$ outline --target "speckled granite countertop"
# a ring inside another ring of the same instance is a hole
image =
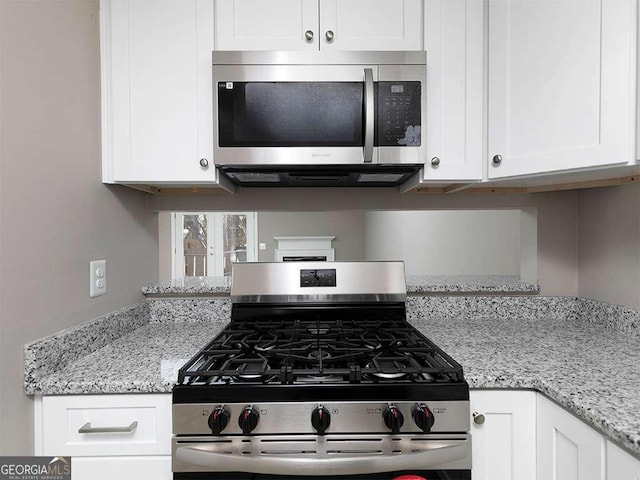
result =
[[[409,310],[409,321],[463,365],[466,378],[472,388],[535,389],[545,394],[630,451],[640,458],[640,336],[635,329],[639,316],[634,313],[626,318],[628,332],[605,327],[602,322],[573,316],[571,303],[577,300],[560,297],[507,298],[481,301],[483,307],[494,302],[496,311],[507,306],[506,302],[532,304],[518,307],[519,317],[490,317],[479,314],[478,308],[458,312],[455,318],[438,317],[429,303],[442,300],[414,297]],[[61,369],[30,381],[26,392],[42,394],[65,394],[151,392],[169,392],[177,377],[177,369],[226,325],[226,315],[213,316],[207,321],[186,322],[166,320],[144,324],[105,345],[92,353],[82,355]],[[480,297],[454,300],[459,305],[480,302]],[[543,304],[549,308],[541,310]]]
[[[511,320],[476,318],[437,320],[426,318],[413,318],[409,321],[463,366],[465,377],[471,388],[534,389],[546,395],[633,453],[640,458],[640,338],[627,332],[605,329],[599,324],[590,324],[578,319],[525,319]]]
[[[519,276],[419,276],[407,276],[407,293],[442,294],[461,294],[480,293],[484,295],[489,294],[525,294],[534,295],[540,292],[540,285],[520,281]],[[168,295],[214,295],[229,294],[231,287],[230,277],[184,277],[178,279],[144,286],[141,291],[147,296]]]

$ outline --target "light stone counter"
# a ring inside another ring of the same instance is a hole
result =
[[[495,294],[502,295],[506,294],[537,295],[540,291],[539,285],[520,281],[519,276],[437,276],[422,275],[418,276],[408,276],[406,280],[408,293],[438,294],[442,295],[461,294]],[[184,277],[178,279],[144,286],[141,291],[149,297],[168,295],[183,296],[192,295],[196,296],[213,295],[217,296],[230,293],[231,285],[231,277]]]
[[[545,394],[606,435],[640,457],[640,312],[582,299],[567,297],[434,297],[409,297],[407,304],[408,320],[461,364],[471,388],[535,389]],[[122,310],[119,316],[112,314],[27,346],[25,354],[25,393],[41,395],[146,392],[170,392],[177,377],[178,368],[223,328],[229,318],[229,299],[197,298],[195,299],[149,300],[144,304]],[[195,321],[189,312],[199,312]],[[150,315],[145,321],[139,317],[144,314]]]

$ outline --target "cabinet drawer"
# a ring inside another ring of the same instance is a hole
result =
[[[171,468],[171,456],[145,456],[143,457],[78,457],[72,458],[72,476],[73,480],[172,480],[173,476]]]
[[[127,455],[170,455],[171,425],[171,395],[149,395],[45,396],[43,400],[43,455],[100,456]]]

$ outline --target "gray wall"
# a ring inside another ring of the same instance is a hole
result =
[[[625,306],[640,310],[640,183],[622,186],[582,190],[578,196],[578,239],[579,243],[578,270],[578,294],[584,297]]]
[[[258,242],[266,244],[267,249],[258,252],[259,261],[274,261],[277,242],[273,237],[280,236],[335,236],[332,245],[335,251],[335,261],[357,261],[363,259],[364,249],[364,211],[335,211],[333,212],[262,212],[258,214]]]
[[[82,0],[0,1],[0,183],[0,333],[0,455],[31,454],[33,447],[32,401],[23,394],[23,344],[140,300],[140,285],[158,277],[157,221],[147,203],[145,194],[124,188],[110,188],[100,184],[100,91],[98,1]],[[91,259],[107,259],[108,294],[91,300],[88,293],[88,264]]]
[[[151,198],[152,208],[161,211],[217,210],[222,211],[296,211],[300,212],[327,211],[406,210],[479,210],[524,208],[536,210],[537,216],[538,246],[537,261],[538,276],[542,294],[577,296],[577,191],[570,191],[517,195],[467,194],[445,195],[401,194],[395,189],[368,188],[364,189],[301,189],[295,188],[279,189],[245,188],[233,195],[167,196],[155,196]]]
[[[407,275],[519,275],[521,258],[521,210],[493,210],[489,211],[385,211],[367,212],[365,216],[366,260],[404,260]]]

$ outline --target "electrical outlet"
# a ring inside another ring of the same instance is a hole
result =
[[[90,297],[97,297],[106,294],[107,283],[106,266],[106,260],[90,261]]]
[[[259,250],[266,250],[266,243],[259,243]]]

